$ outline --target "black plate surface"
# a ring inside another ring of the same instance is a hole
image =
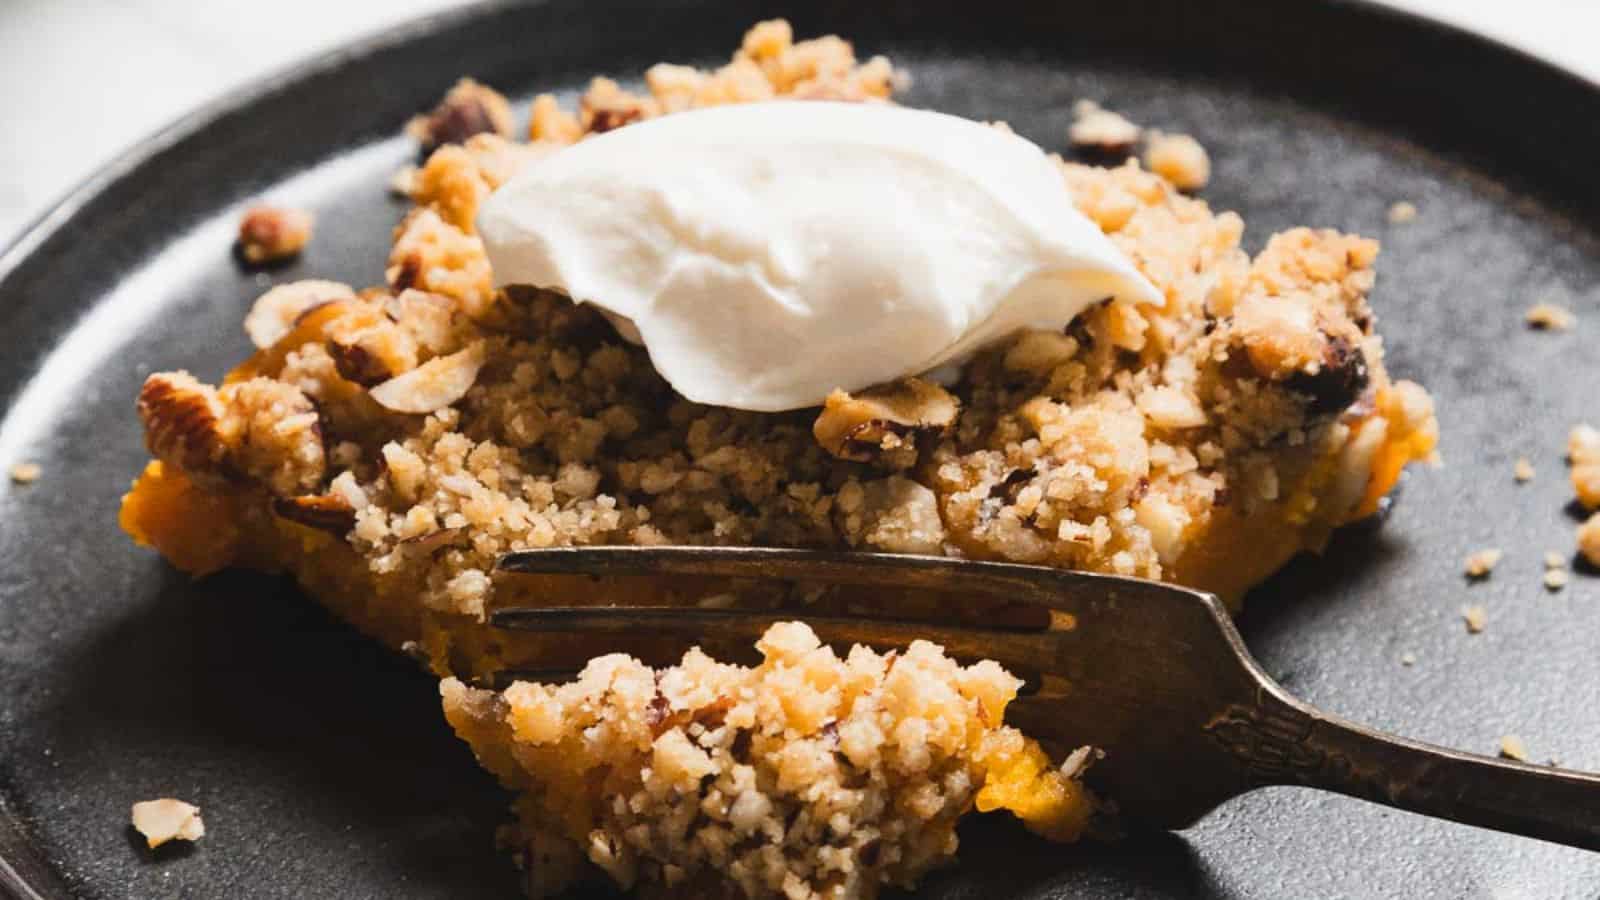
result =
[[[248,351],[239,320],[266,284],[314,275],[376,284],[399,205],[384,192],[385,178],[413,152],[398,126],[465,72],[517,93],[578,87],[594,72],[633,74],[657,59],[716,61],[755,19],[786,13],[804,35],[836,31],[905,65],[917,78],[907,102],[1009,123],[1046,147],[1059,147],[1075,98],[1095,97],[1143,122],[1198,135],[1217,163],[1210,202],[1245,214],[1250,246],[1295,223],[1355,230],[1384,239],[1376,301],[1395,373],[1426,382],[1439,401],[1445,468],[1414,472],[1386,526],[1343,535],[1323,559],[1300,561],[1254,595],[1243,625],[1264,664],[1293,691],[1338,713],[1435,742],[1492,753],[1502,733],[1520,733],[1535,757],[1600,770],[1600,579],[1590,572],[1554,595],[1540,587],[1542,551],[1571,552],[1574,518],[1560,449],[1568,426],[1600,411],[1600,91],[1509,50],[1428,23],[1342,2],[1127,0],[1113,4],[939,1],[792,5],[652,0],[612,6],[556,0],[533,6],[488,6],[423,22],[289,72],[157,136],[71,198],[0,259],[0,462],[40,459],[45,478],[27,488],[0,483],[0,799],[0,882],[30,897],[516,897],[510,866],[490,846],[505,800],[443,726],[429,679],[332,621],[281,580],[234,573],[193,583],[127,542],[113,522],[118,498],[144,458],[131,398],[148,370],[182,366],[213,379]],[[928,880],[928,897],[1600,897],[1600,856],[1387,811],[1352,800],[1280,788],[1238,799],[1190,830],[1102,847],[1052,848],[1001,822],[968,825],[961,867]],[[267,276],[240,272],[228,252],[239,204],[262,194],[318,212],[319,234],[301,261]],[[202,805],[211,833],[197,846],[151,856],[126,829],[130,802],[167,794]],[[1575,331],[1540,335],[1521,326],[1522,310],[1549,295],[1578,311]],[[1507,552],[1489,583],[1465,584],[1461,557],[1488,544]],[[1488,608],[1488,631],[1468,637],[1459,617],[1466,602]],[[1385,223],[1387,206],[1413,200],[1422,216],[1405,227]],[[1532,484],[1514,485],[1510,464],[1524,454],[1539,468]]]

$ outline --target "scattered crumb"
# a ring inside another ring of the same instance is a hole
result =
[[[1474,634],[1480,633],[1485,629],[1487,622],[1487,614],[1485,608],[1480,605],[1469,605],[1463,607],[1461,611],[1468,632]]]
[[[406,165],[396,170],[391,176],[388,182],[388,188],[391,194],[400,197],[408,197],[413,193],[419,170],[415,165]]]
[[[205,829],[198,807],[172,798],[138,802],[132,805],[131,819],[133,827],[145,836],[148,846],[153,849],[174,839],[196,841],[205,835]]]
[[[1566,568],[1566,558],[1556,551],[1546,551],[1543,556],[1543,562],[1546,569]]]
[[[313,214],[298,209],[260,205],[247,210],[240,223],[238,231],[238,247],[245,261],[254,264],[270,263],[287,259],[299,254],[311,238],[314,222]]]
[[[1543,578],[1544,586],[1551,591],[1559,591],[1567,585],[1570,577],[1568,571],[1564,568],[1552,568],[1545,571]]]
[[[1117,154],[1130,154],[1141,137],[1142,129],[1136,124],[1117,113],[1103,108],[1093,101],[1085,99],[1074,105],[1074,120],[1068,130],[1068,140],[1076,148],[1112,155]]]
[[[1583,559],[1593,566],[1600,567],[1600,512],[1596,512],[1577,528],[1576,532],[1577,548]]]
[[[1091,766],[1105,756],[1105,752],[1098,748],[1086,745],[1079,747],[1069,754],[1059,767],[1062,776],[1071,779],[1077,779]]]
[[[1506,734],[1501,738],[1499,751],[1499,755],[1504,758],[1522,762],[1526,762],[1528,758],[1526,747],[1521,738],[1514,734]]]
[[[42,469],[39,464],[32,462],[20,462],[12,466],[9,471],[10,479],[17,484],[30,484],[38,480],[42,474]]]
[[[1470,578],[1478,579],[1487,577],[1499,562],[1504,554],[1499,548],[1486,548],[1469,554],[1465,561],[1465,574]]]
[[[1206,150],[1196,139],[1186,134],[1167,134],[1152,130],[1144,155],[1145,167],[1166,179],[1182,191],[1196,191],[1204,188],[1209,181],[1211,170],[1211,164]]]
[[[1401,664],[1405,666],[1412,666],[1416,663],[1417,659],[1416,655],[1411,652],[1406,652],[1401,655],[1400,660]]]
[[[1515,480],[1519,483],[1524,483],[1532,480],[1535,476],[1536,472],[1530,461],[1525,457],[1519,457],[1515,462],[1513,468],[1513,475]]]
[[[1581,504],[1590,509],[1600,508],[1600,431],[1585,422],[1574,427],[1568,435],[1568,458],[1571,465],[1570,478],[1575,492]]]
[[[1391,205],[1387,212],[1387,221],[1392,224],[1405,224],[1414,221],[1418,215],[1418,208],[1412,203],[1408,201],[1400,201]]]
[[[1556,304],[1547,302],[1539,302],[1528,309],[1525,315],[1526,322],[1535,329],[1554,331],[1565,331],[1572,327],[1576,320],[1575,315],[1565,308]]]

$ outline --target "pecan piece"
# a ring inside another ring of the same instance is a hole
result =
[[[1295,372],[1282,382],[1285,387],[1305,397],[1307,414],[1315,417],[1333,414],[1348,408],[1360,398],[1370,381],[1370,375],[1362,349],[1343,335],[1333,334],[1326,341],[1322,359],[1313,371],[1300,370]]]
[[[498,92],[470,78],[464,78],[457,82],[430,113],[415,118],[407,125],[407,133],[417,139],[425,154],[444,144],[458,144],[477,134],[492,133],[509,138],[513,128],[513,115],[508,101]]]
[[[147,448],[153,456],[190,474],[207,474],[219,471],[227,454],[227,447],[220,428],[225,409],[215,389],[200,382],[186,371],[154,373],[147,377],[137,400],[137,411],[145,429]]]
[[[298,254],[311,238],[314,220],[310,213],[302,210],[261,205],[249,209],[240,222],[238,233],[238,250],[242,258],[251,265],[260,265],[286,260]]]
[[[868,389],[856,395],[837,390],[830,394],[813,427],[813,434],[822,447],[838,458],[857,461],[871,461],[886,451],[905,446],[918,436],[943,434],[955,424],[960,402],[940,386],[917,378],[906,379]]]
[[[355,526],[355,509],[342,497],[328,493],[328,495],[309,495],[286,498],[275,498],[272,503],[273,512],[282,518],[339,536],[346,534]]]

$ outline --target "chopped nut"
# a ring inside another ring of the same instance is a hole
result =
[[[10,469],[9,474],[12,481],[18,484],[30,484],[38,480],[42,474],[42,469],[39,464],[31,462],[20,462],[13,465]]]
[[[1600,567],[1600,511],[1591,516],[1576,529],[1576,537],[1578,550],[1584,560],[1592,566]]]
[[[1600,507],[1600,431],[1587,424],[1580,424],[1571,430],[1568,441],[1568,458],[1571,464],[1570,479],[1581,505],[1591,509]]]
[[[1387,219],[1390,224],[1406,224],[1415,220],[1418,215],[1418,208],[1412,203],[1408,201],[1398,201],[1390,206],[1387,212]]]
[[[356,300],[354,289],[345,284],[328,280],[308,279],[275,286],[260,296],[244,319],[244,330],[257,348],[269,347],[291,331],[299,319],[308,311],[322,304],[338,300]]]
[[[1480,633],[1485,629],[1487,622],[1487,614],[1485,608],[1480,605],[1469,605],[1463,607],[1461,611],[1468,632],[1474,634]]]
[[[137,401],[137,412],[145,428],[147,448],[153,456],[190,474],[212,472],[220,466],[228,450],[219,430],[224,408],[214,388],[201,383],[186,371],[154,373],[147,377]]]
[[[1524,457],[1519,457],[1515,462],[1513,468],[1513,475],[1515,480],[1519,483],[1524,483],[1533,479],[1536,473],[1534,468],[1529,460]]]
[[[615,81],[605,78],[595,78],[580,99],[579,108],[579,120],[584,130],[590,133],[604,133],[653,116],[656,112],[656,104],[652,98],[639,97],[621,89]]]
[[[464,78],[456,83],[434,109],[426,115],[413,118],[405,130],[419,142],[425,154],[442,145],[461,143],[480,133],[494,133],[506,138],[511,135],[514,123],[510,105],[500,93],[469,78]]]
[[[1401,655],[1400,660],[1401,664],[1408,667],[1414,665],[1417,660],[1416,654],[1411,652],[1406,652]]]
[[[1093,101],[1083,100],[1074,106],[1074,120],[1068,130],[1068,140],[1074,147],[1108,156],[1129,156],[1142,135],[1142,128],[1119,114],[1101,107]]]
[[[205,829],[198,807],[171,797],[134,803],[130,814],[133,827],[145,837],[148,847],[153,849],[175,839],[195,842],[205,835]]]
[[[1472,553],[1466,558],[1465,567],[1465,574],[1471,578],[1482,578],[1487,577],[1501,559],[1503,554],[1499,548],[1487,548]]]
[[[1524,762],[1528,761],[1528,755],[1525,745],[1521,738],[1514,734],[1506,734],[1500,740],[1499,755],[1504,758]]]
[[[397,197],[406,197],[411,195],[414,191],[419,170],[416,165],[405,165],[395,171],[391,176],[387,184],[390,192]]]
[[[1566,568],[1566,558],[1556,551],[1545,551],[1543,558],[1543,562],[1546,569]]]
[[[1077,748],[1065,758],[1059,768],[1062,775],[1067,778],[1072,779],[1080,778],[1094,763],[1105,757],[1105,751],[1096,747],[1085,745]]]
[[[311,238],[315,218],[308,211],[263,205],[250,208],[241,220],[238,232],[238,249],[245,261],[255,265],[282,261],[297,255]]]
[[[1552,568],[1546,570],[1543,577],[1544,586],[1551,591],[1558,591],[1562,589],[1568,584],[1570,576],[1568,571],[1564,568]]]
[[[940,434],[953,427],[959,410],[959,401],[940,386],[917,378],[907,378],[890,384],[868,389],[855,396],[837,389],[828,398],[813,427],[813,433],[819,444],[836,457],[860,461],[872,460],[880,451],[899,446],[917,434]]]
[[[1205,187],[1211,175],[1211,164],[1207,152],[1197,140],[1186,134],[1167,134],[1157,131],[1151,133],[1144,155],[1145,167],[1164,178],[1182,191],[1196,191]]]
[[[457,353],[432,359],[405,373],[378,384],[370,390],[370,396],[382,406],[394,412],[420,414],[435,412],[459,401],[474,384],[485,359],[485,347],[480,341]]]
[[[1539,302],[1528,309],[1525,315],[1526,322],[1535,329],[1554,331],[1565,331],[1572,327],[1576,320],[1575,315],[1565,308],[1551,302]]]
[[[288,498],[274,498],[272,505],[273,512],[282,518],[341,536],[348,533],[355,525],[355,511],[346,499],[337,495],[303,496]]]

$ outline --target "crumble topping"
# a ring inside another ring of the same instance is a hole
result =
[[[1498,548],[1486,548],[1469,554],[1465,562],[1465,574],[1470,578],[1486,578],[1502,558],[1502,551]]]
[[[722,664],[694,648],[675,666],[655,671],[620,653],[592,660],[574,682],[557,686],[519,682],[497,695],[448,678],[441,686],[446,716],[487,767],[518,792],[519,825],[509,840],[523,849],[531,894],[540,897],[561,889],[590,862],[624,889],[648,885],[690,895],[709,890],[712,875],[727,879],[746,897],[871,898],[885,885],[910,887],[925,871],[949,861],[957,848],[956,821],[969,810],[1003,808],[1015,793],[1056,800],[1041,818],[1029,804],[1018,810],[1032,828],[1057,837],[1073,837],[1085,827],[1093,803],[1077,779],[1095,751],[1081,747],[1060,769],[1043,764],[1039,748],[1001,721],[1021,682],[992,661],[961,667],[926,640],[884,655],[856,645],[841,659],[800,622],[774,624],[757,644],[764,661],[754,669]]]
[[[1418,208],[1412,203],[1408,201],[1397,201],[1387,209],[1386,217],[1388,222],[1395,225],[1406,224],[1415,221],[1419,214]]]
[[[1467,631],[1471,634],[1481,633],[1487,625],[1487,611],[1482,605],[1469,605],[1463,607],[1461,612]]]
[[[42,468],[39,464],[32,462],[20,462],[10,466],[9,475],[12,481],[17,484],[30,484],[36,482],[42,475]]]
[[[1589,565],[1600,568],[1600,512],[1596,512],[1576,529],[1576,541],[1578,550],[1583,558]]]
[[[154,849],[172,840],[197,841],[205,835],[205,829],[198,807],[172,797],[134,803],[131,810],[131,823],[138,832],[145,837],[148,847]]]
[[[1516,482],[1523,483],[1530,481],[1535,477],[1536,471],[1530,461],[1525,457],[1519,457],[1515,462],[1513,466],[1513,476]]]
[[[1144,153],[1144,164],[1148,169],[1166,179],[1180,190],[1191,192],[1204,188],[1211,178],[1211,162],[1205,148],[1196,139],[1186,134],[1171,134],[1155,131],[1150,134]]]
[[[1139,126],[1116,112],[1104,108],[1094,101],[1085,99],[1077,102],[1073,110],[1074,119],[1067,132],[1068,142],[1076,148],[1104,155],[1125,157],[1131,154],[1144,132]]]
[[[250,208],[240,221],[237,240],[239,251],[244,260],[253,265],[269,264],[286,260],[297,255],[310,240],[315,219],[308,211],[263,205]]]

